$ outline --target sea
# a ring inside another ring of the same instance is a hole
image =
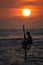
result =
[[[25,29],[25,34],[28,30],[29,31],[32,37],[33,41],[33,43],[30,49],[28,50],[27,51],[27,58],[28,59],[24,60],[25,55],[24,50],[22,47],[22,43],[24,39],[24,34],[22,29],[11,29],[13,30],[9,29],[10,30],[6,29],[8,30],[0,30],[0,65],[43,65],[43,29]]]

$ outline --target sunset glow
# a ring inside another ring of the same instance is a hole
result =
[[[0,0],[0,29],[13,29],[18,28],[16,29],[21,28],[22,25],[24,25],[28,28],[43,28],[43,13],[42,15],[43,11],[43,0]]]
[[[22,15],[25,16],[30,16],[31,14],[31,10],[29,9],[23,9],[22,11]]]

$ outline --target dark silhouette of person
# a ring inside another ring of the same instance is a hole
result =
[[[31,48],[31,46],[33,43],[32,42],[32,38],[30,34],[30,32],[28,32],[26,33],[27,37],[25,39],[22,43],[22,48],[25,49],[26,47],[27,50]]]
[[[28,45],[27,49],[30,49],[32,44],[34,44],[32,42],[32,38],[30,34],[30,32],[28,32],[26,33],[27,37],[26,40],[27,38],[27,47]]]

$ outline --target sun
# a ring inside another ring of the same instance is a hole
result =
[[[25,16],[30,16],[31,14],[31,10],[29,9],[23,9],[22,11],[22,15]]]

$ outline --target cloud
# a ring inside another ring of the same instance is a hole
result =
[[[38,5],[42,3],[39,3],[43,1],[42,0],[40,1],[41,0],[38,1],[34,0],[36,1],[31,1],[27,0],[23,1],[25,0],[0,0],[0,8],[18,8],[23,6],[24,5],[25,6],[26,5],[30,6],[28,5]]]
[[[11,8],[15,7],[15,8],[20,6],[20,0],[0,0],[0,8]]]
[[[22,5],[40,5],[36,2],[23,2]]]

